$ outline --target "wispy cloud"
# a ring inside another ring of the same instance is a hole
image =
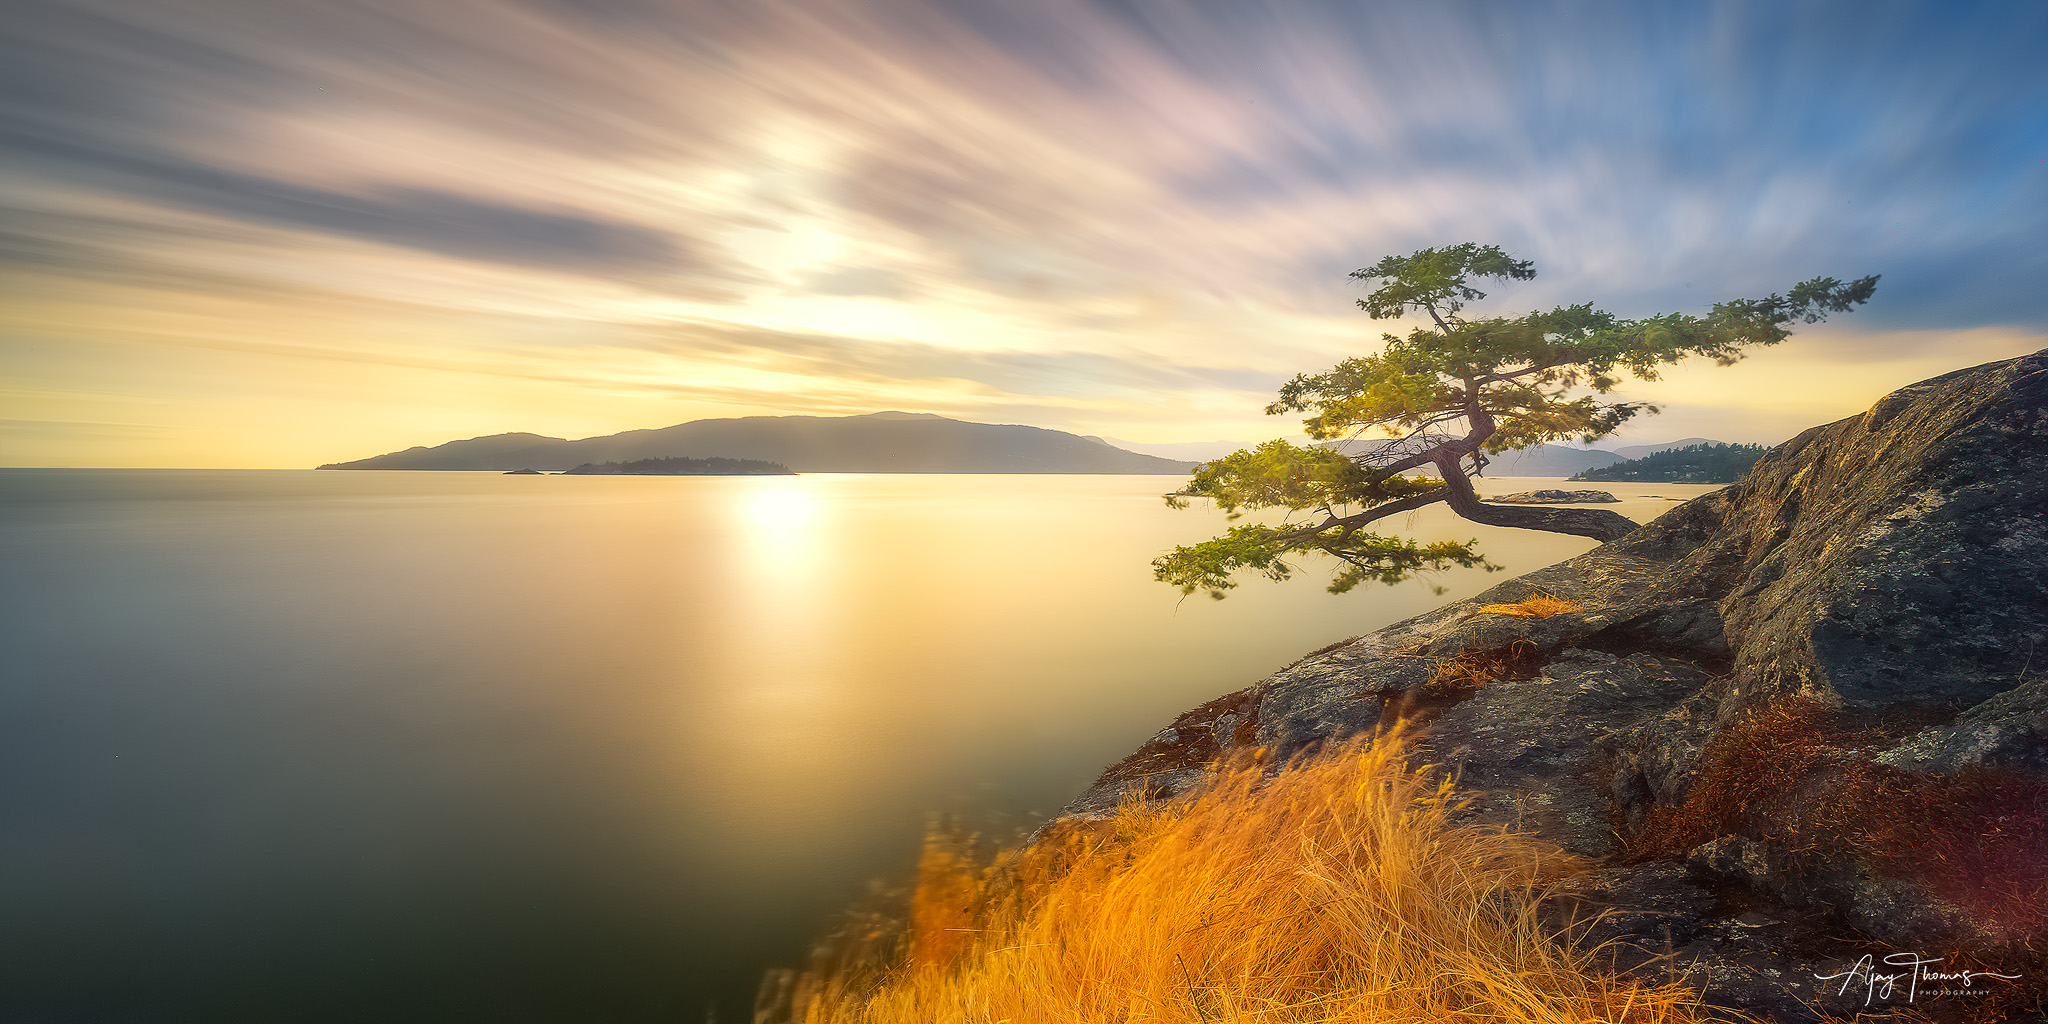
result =
[[[362,396],[439,429],[457,399],[481,431],[602,424],[578,398],[555,407],[523,390],[516,424],[490,385],[446,386],[498,359],[571,388],[622,394],[615,429],[714,414],[872,401],[973,417],[1028,408],[1041,424],[1159,440],[1263,431],[1256,406],[1274,381],[1373,344],[1344,273],[1386,254],[1451,240],[1497,241],[1538,262],[1542,277],[1489,299],[1488,310],[1596,300],[1625,314],[1694,309],[1817,274],[1885,274],[1877,301],[1839,329],[1795,339],[1820,358],[1863,360],[1880,351],[1940,366],[1939,331],[1994,326],[2016,347],[2048,331],[2033,285],[2048,269],[2048,74],[2037,59],[2048,11],[2036,4],[1577,5],[1261,3],[879,0],[784,6],[665,0],[465,0],[312,4],[227,0],[20,0],[0,33],[0,266],[31,299],[0,354],[55,388],[94,387],[90,348],[68,361],[19,339],[175,321],[158,348],[129,354],[169,374],[193,343],[381,358],[390,335],[441,372],[439,389]],[[276,368],[251,355],[240,383],[228,362],[191,399],[216,405]],[[206,322],[198,295],[242,312]]]

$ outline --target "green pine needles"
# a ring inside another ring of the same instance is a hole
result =
[[[1322,375],[1299,375],[1283,386],[1267,414],[1309,413],[1303,424],[1312,439],[1355,441],[1372,432],[1388,438],[1348,454],[1276,441],[1203,465],[1183,489],[1165,496],[1171,506],[1184,509],[1194,498],[1207,498],[1235,518],[1248,511],[1276,508],[1307,517],[1279,526],[1234,526],[1222,537],[1175,549],[1153,561],[1156,578],[1191,594],[1201,589],[1219,600],[1244,571],[1283,581],[1296,571],[1291,556],[1321,552],[1339,562],[1328,590],[1339,594],[1369,580],[1395,584],[1416,574],[1459,566],[1495,568],[1478,553],[1475,541],[1419,544],[1364,529],[1379,519],[1442,502],[1468,521],[1613,540],[1637,525],[1611,510],[1488,505],[1479,501],[1469,478],[1483,474],[1489,455],[1572,437],[1589,443],[1610,435],[1636,415],[1658,411],[1650,403],[1601,400],[1628,376],[1656,381],[1659,367],[1699,355],[1730,366],[1751,347],[1775,345],[1790,335],[1793,322],[1815,323],[1868,301],[1879,278],[1813,278],[1780,295],[1716,303],[1705,317],[1675,312],[1629,321],[1587,303],[1514,317],[1464,318],[1464,304],[1485,298],[1475,281],[1532,279],[1536,270],[1493,245],[1464,244],[1388,257],[1349,276],[1381,284],[1357,304],[1376,320],[1426,313],[1433,326],[1414,328],[1405,338],[1386,333],[1380,353],[1347,359]],[[1401,475],[1432,466],[1438,479]]]

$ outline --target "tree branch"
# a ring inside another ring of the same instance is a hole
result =
[[[1470,482],[1458,468],[1457,456],[1439,457],[1437,464],[1446,482],[1445,499],[1453,511],[1461,517],[1481,524],[1535,530],[1587,537],[1604,542],[1618,539],[1637,528],[1639,524],[1611,510],[1494,505],[1480,502]]]
[[[1486,375],[1476,379],[1475,383],[1482,385],[1489,383],[1502,382],[1544,370],[1551,369],[1565,364],[1563,360],[1553,360],[1547,362],[1537,363],[1523,369],[1507,373],[1498,373]]]
[[[1446,487],[1397,500],[1345,517],[1332,517],[1320,523],[1271,537],[1272,542],[1283,544],[1315,536],[1334,528],[1342,528],[1347,535],[1368,524],[1393,515],[1418,509],[1447,499],[1449,491]]]
[[[1485,432],[1480,434],[1477,426],[1462,439],[1451,439],[1415,454],[1403,457],[1385,466],[1373,470],[1367,474],[1367,486],[1375,486],[1405,470],[1436,462],[1438,454],[1448,448],[1455,448],[1460,457],[1476,450],[1494,430],[1493,423],[1488,414]],[[1459,419],[1470,419],[1470,412],[1453,410],[1428,420],[1408,436],[1412,437],[1420,435],[1432,424]]]
[[[1387,480],[1407,469],[1414,468],[1434,462],[1434,455],[1438,449],[1433,448],[1423,452],[1401,458],[1385,466],[1370,472],[1367,477],[1367,486],[1374,486]]]

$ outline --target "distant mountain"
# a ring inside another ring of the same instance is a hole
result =
[[[1702,444],[1718,444],[1723,443],[1701,438],[1688,438],[1659,444],[1625,446],[1609,450],[1599,449],[1582,449],[1553,445],[1542,445],[1494,456],[1487,473],[1494,476],[1568,477],[1668,450]]]
[[[1530,448],[1493,456],[1485,472],[1490,476],[1529,477],[1567,477],[1585,470],[1624,461],[1624,457],[1605,451],[1577,449],[1551,445],[1541,445]],[[1366,449],[1377,440],[1339,442],[1331,445],[1337,450],[1350,453]],[[1408,471],[1411,475],[1436,476],[1435,468],[1427,466]]]
[[[1225,457],[1237,451],[1255,447],[1258,442],[1211,441],[1167,443],[1148,443],[1132,442],[1114,438],[1103,438],[1103,442],[1124,450],[1170,459],[1206,462]]]
[[[1510,477],[1567,477],[1579,472],[1625,460],[1624,456],[1595,449],[1578,449],[1554,445],[1539,445],[1530,448],[1489,456],[1492,461],[1486,468],[1487,475]]]
[[[780,463],[798,472],[949,473],[1185,474],[1196,464],[1121,450],[1103,442],[1064,432],[1026,426],[971,423],[922,413],[885,412],[851,417],[769,416],[700,420],[667,427],[572,440],[525,433],[491,435],[318,467],[322,469],[503,471],[525,468],[560,471],[584,464],[678,457],[752,459]]]
[[[1705,444],[1720,445],[1728,443],[1711,439],[1693,437],[1660,444],[1626,446],[1612,449],[1612,453],[1626,460],[1638,459],[1660,452],[1679,448]]]
[[[1568,477],[1671,449],[1701,444],[1721,444],[1697,437],[1659,444],[1628,446],[1612,450],[1574,448],[1556,445],[1540,445],[1492,456],[1485,474],[1497,477]],[[1337,446],[1339,451],[1352,451],[1377,442],[1369,440],[1344,442]],[[1417,475],[1435,476],[1433,468],[1413,471]]]

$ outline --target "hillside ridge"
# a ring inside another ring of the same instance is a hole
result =
[[[704,420],[572,440],[517,433],[490,435],[320,466],[324,470],[414,470],[505,471],[525,468],[561,472],[580,465],[664,458],[720,458],[775,462],[798,472],[899,473],[1052,473],[1185,474],[1196,464],[1130,452],[1066,432],[1028,426],[972,423],[929,414],[892,411],[847,417],[759,416]]]

